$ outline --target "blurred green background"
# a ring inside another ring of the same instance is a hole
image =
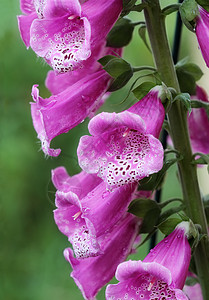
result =
[[[50,173],[52,169],[62,165],[66,167],[70,175],[80,172],[76,156],[76,150],[80,136],[87,133],[87,120],[67,134],[63,134],[55,139],[51,145],[62,148],[62,154],[57,158],[45,158],[42,152],[33,127],[30,114],[31,88],[33,84],[39,84],[41,96],[46,97],[50,95],[43,84],[49,67],[29,49],[27,50],[19,35],[16,17],[20,13],[18,0],[2,0],[0,14],[0,91],[1,109],[0,128],[1,132],[0,139],[1,192],[0,209],[0,298],[8,300],[41,300],[70,299],[75,300],[83,299],[77,287],[69,276],[70,272],[70,267],[63,257],[62,252],[68,245],[67,238],[60,233],[53,221],[54,197],[54,190],[50,181]],[[134,65],[147,64],[152,64],[151,55],[137,36],[137,29],[134,41],[127,47],[124,57]],[[180,194],[174,168],[171,168],[163,195],[164,199]],[[115,111],[121,111],[120,103],[128,92],[127,88],[122,91],[113,94],[105,106],[104,110]],[[134,256],[139,259],[144,257],[147,245]],[[175,19],[175,15],[168,18],[171,26]],[[104,299],[104,289],[99,294],[98,299]],[[170,26],[170,38],[172,39],[174,27]],[[173,1],[161,1],[166,5]],[[127,101],[122,105],[129,106]],[[132,95],[130,101],[134,100]]]

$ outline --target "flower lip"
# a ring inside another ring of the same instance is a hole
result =
[[[102,98],[105,93],[111,79],[109,75],[103,70],[102,70],[86,76],[79,81],[75,83],[67,89],[57,95],[53,95],[47,99],[44,99],[39,96],[37,85],[34,85],[32,91],[32,96],[35,102],[31,103],[31,111],[34,127],[42,144],[42,149],[46,155],[58,156],[62,150],[58,149],[50,149],[50,143],[53,138],[62,133],[68,132],[71,129],[83,121],[97,107],[98,107]]]
[[[146,127],[145,123],[143,120],[140,116],[128,111],[124,111],[120,113],[109,113],[103,112],[96,116],[90,121],[88,126],[89,132],[92,135],[96,135],[94,136],[100,135],[106,132],[107,131],[109,131],[117,129],[121,127],[127,128],[138,131],[141,133],[145,133]]]
[[[142,133],[134,130],[130,130],[125,127],[119,127],[118,129],[112,130],[108,130],[104,133],[100,135],[90,136],[83,136],[80,140],[77,152],[78,154],[79,163],[83,170],[89,173],[96,173],[106,182],[108,190],[111,189],[135,182],[153,173],[157,172],[162,168],[163,158],[163,149],[161,144],[158,139],[151,135]]]
[[[122,299],[124,296],[124,299],[139,299],[143,298],[148,300],[157,299],[162,300],[160,299],[184,300],[188,299],[182,291],[172,286],[171,281],[172,280],[171,273],[168,269],[157,263],[153,262],[149,263],[145,263],[141,261],[127,261],[119,265],[116,272],[116,277],[120,282],[114,285],[108,285],[106,291],[106,300],[117,299]]]
[[[95,257],[91,257],[83,260],[74,258],[72,250],[69,248],[64,250],[64,255],[67,261],[69,261],[71,265],[73,270],[71,276],[75,281],[77,285],[81,291],[83,295],[84,299],[95,299],[95,297],[98,292],[105,284],[111,280],[119,263],[125,260],[127,256],[131,253],[134,242],[138,234],[141,222],[136,217],[132,215],[127,213],[118,225],[113,230],[110,234],[105,234],[103,237],[103,253],[100,255]]]

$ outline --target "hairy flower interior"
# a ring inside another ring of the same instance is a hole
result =
[[[85,223],[81,218],[82,217],[78,216],[74,219],[76,223],[76,227],[77,227],[74,232],[70,237],[69,240],[71,243],[73,247],[74,252],[76,257],[80,259],[89,257],[97,255],[96,251],[93,245],[92,246],[92,241],[94,244],[94,240],[92,236],[92,235],[89,234],[89,231]],[[82,223],[80,227],[79,223]]]
[[[44,7],[46,3],[46,0],[34,0],[34,6],[37,14],[40,19],[44,18],[43,17],[43,13]]]
[[[108,159],[108,163],[100,167],[100,174],[101,178],[106,177],[107,182],[109,186],[120,186],[136,181],[136,178],[140,178],[144,176],[144,160],[145,156],[149,155],[150,146],[149,141],[147,136],[136,131],[128,129],[118,131],[118,133],[110,136],[109,144],[108,142],[107,146],[108,150],[106,153]]]
[[[130,279],[127,284],[127,281],[119,283],[118,286],[118,290],[116,285],[114,295],[107,299],[116,300],[142,300],[140,299],[149,300],[177,300],[175,293],[167,284],[161,280],[156,279],[156,278],[149,274],[144,274],[132,279]],[[116,296],[118,291],[118,294],[121,296]],[[122,290],[123,288],[123,292],[122,294]]]
[[[80,18],[75,16],[70,16],[63,25],[64,26],[61,31],[54,34],[53,38],[49,39],[51,46],[46,56],[46,60],[50,62],[54,70],[59,73],[64,73],[69,71],[73,71],[75,66],[80,65],[82,68],[79,57],[82,50],[85,39],[85,32],[83,22]]]

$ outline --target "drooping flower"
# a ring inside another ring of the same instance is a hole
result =
[[[209,120],[206,112],[204,108],[194,108],[188,118],[189,133],[190,135],[191,143],[193,152],[201,152],[205,154],[209,154]],[[196,95],[192,98],[203,101],[208,103],[209,102],[208,97],[206,93],[203,88],[202,88],[198,86],[196,88]]]
[[[77,258],[84,258],[98,255],[104,252],[103,245],[104,235],[108,234],[113,230],[115,226],[118,227],[118,223],[123,218],[126,213],[128,206],[132,199],[137,197],[140,192],[136,193],[136,185],[129,185],[116,190],[113,192],[107,192],[104,182],[97,176],[83,172],[70,178],[64,168],[58,168],[52,171],[52,181],[57,189],[55,201],[57,208],[54,212],[55,221],[60,231],[67,236],[72,245]]]
[[[143,261],[128,261],[120,264],[116,271],[116,279],[120,282],[115,285],[108,285],[106,291],[106,300],[121,299],[130,299],[139,300],[137,299],[151,300],[155,299],[162,300],[188,300],[187,296],[182,291],[186,279],[191,257],[191,250],[186,236],[188,228],[188,222],[181,222],[170,235],[163,240],[153,249],[150,252]]]
[[[49,65],[58,73],[63,73],[77,69],[82,67],[83,61],[87,60],[91,55],[91,51],[101,43],[105,41],[106,36],[116,21],[122,9],[122,0],[99,0],[101,1],[93,0],[84,1],[74,0],[67,1],[61,0],[57,1],[51,0],[21,0],[21,10],[26,15],[18,16],[19,29],[23,40],[27,47],[31,46],[37,55],[44,58]]]
[[[139,232],[140,224],[140,220],[128,213],[123,216],[123,218],[114,228],[111,233],[103,235],[102,245],[103,253],[95,257],[91,257],[83,259],[78,259],[73,256],[73,251],[69,248],[65,249],[64,254],[67,261],[69,261],[73,269],[71,276],[81,291],[83,295],[84,299],[93,300],[100,289],[113,278],[116,269],[118,265],[126,259],[128,255],[132,252],[132,248],[135,240]]]
[[[199,10],[200,16],[198,17],[197,18],[196,22],[196,26],[195,30],[197,39],[198,41],[201,52],[207,66],[208,68],[209,66],[209,14],[206,10],[199,6]]]
[[[45,154],[52,156],[58,156],[62,150],[58,149],[50,149],[50,143],[52,139],[60,134],[67,132],[79,124],[99,106],[102,98],[106,92],[111,80],[110,76],[103,70],[87,75],[62,92],[56,95],[53,95],[47,99],[44,99],[39,96],[39,91],[36,84],[33,87],[32,92],[32,96],[35,102],[36,103],[31,103],[31,110],[34,127],[42,144],[42,149]]]
[[[120,113],[102,113],[94,117],[89,123],[89,131],[92,136],[83,136],[80,140],[77,152],[80,166],[86,173],[95,173],[104,180],[109,190],[110,189],[131,183],[136,182],[145,177],[160,170],[163,164],[163,148],[160,142],[157,138],[160,132],[164,118],[164,108],[158,95],[160,90],[156,86],[140,101],[127,110]]]
[[[203,300],[203,298],[200,284],[198,283],[193,284],[195,285],[185,285],[183,289],[183,290],[187,296],[188,296],[189,300]],[[189,272],[188,273],[188,277],[195,277],[195,275],[193,273]]]

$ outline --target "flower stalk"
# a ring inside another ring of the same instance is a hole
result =
[[[193,222],[201,225],[202,233],[208,235],[206,219],[202,202],[197,178],[196,167],[191,164],[192,158],[192,152],[189,137],[187,123],[187,112],[181,103],[176,101],[172,106],[168,114],[168,119],[171,130],[171,135],[175,149],[183,155],[183,159],[178,162],[179,176],[188,217],[189,216]],[[164,20],[165,16],[163,15],[160,7],[159,0],[153,0],[152,2],[145,0],[142,1],[149,4],[147,8],[144,11],[146,23],[156,67],[160,75],[161,79],[168,87],[172,87],[180,94],[180,89],[167,37]],[[209,278],[209,243],[207,238],[203,238],[199,243],[194,255],[198,275],[202,288],[204,300],[209,299],[209,287],[207,283],[207,278]]]

